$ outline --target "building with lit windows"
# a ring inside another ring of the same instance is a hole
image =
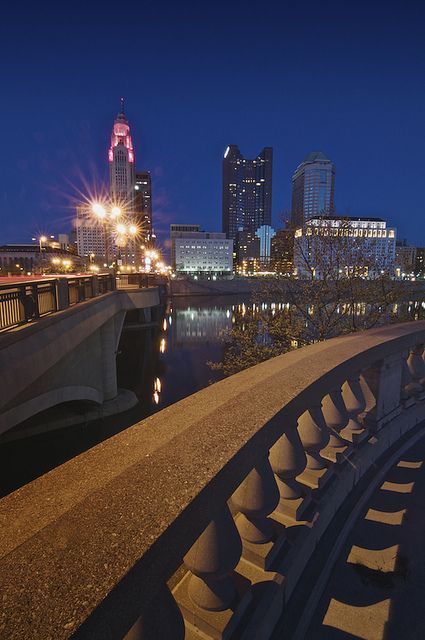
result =
[[[105,263],[107,252],[107,231],[104,225],[99,223],[93,216],[91,209],[85,206],[83,207],[77,207],[77,216],[75,220],[75,230],[78,255],[84,258],[92,257],[95,262]]]
[[[201,229],[200,230],[200,225],[190,224],[171,224],[170,227],[171,254],[171,264],[174,271],[176,263],[175,256],[175,244],[174,239],[186,237],[190,237],[190,233],[199,233]]]
[[[416,273],[416,259],[417,247],[406,245],[406,241],[396,243],[395,260],[396,275],[402,279],[407,278],[415,277]]]
[[[271,242],[276,233],[274,229],[269,225],[263,225],[257,229],[255,233],[260,242],[260,261],[262,269],[270,269],[271,247]]]
[[[50,238],[46,238],[46,242],[41,244],[37,242],[33,244],[9,244],[0,246],[0,276],[15,275],[26,275],[41,271],[50,272],[64,270],[64,268],[69,271],[81,268],[83,261],[75,252],[75,248],[66,241],[60,242],[69,236],[60,233],[58,239]]]
[[[281,275],[291,275],[293,271],[294,243],[294,232],[292,228],[278,229],[275,235],[271,240],[271,269]]]
[[[124,102],[121,98],[121,109],[114,122],[111,138],[111,142],[108,153],[108,157],[110,173],[110,194],[112,202],[118,204],[125,204],[131,214],[134,202],[135,170],[135,155],[128,120],[124,112]]]
[[[421,279],[425,278],[425,247],[416,247],[415,258],[415,270],[414,268],[415,277]]]
[[[105,199],[96,205],[105,211],[102,217],[96,216],[90,204],[78,207],[75,223],[75,235],[79,255],[109,266],[113,263],[119,267],[123,265],[135,267],[142,265],[141,245],[153,239],[151,181],[149,172],[135,172],[135,153],[127,117],[124,111],[123,99],[121,99],[121,109],[114,121],[108,155],[110,183],[109,188],[109,200]],[[115,214],[112,216],[107,213],[115,210]]]
[[[235,244],[236,263],[235,268],[236,272],[241,275],[252,275],[260,270],[260,240],[254,231],[249,230],[245,231],[240,229],[236,235]]]
[[[292,193],[291,222],[293,227],[298,227],[303,225],[305,221],[318,216],[322,216],[326,215],[331,216],[334,212],[334,199],[335,165],[321,152],[311,152],[306,156],[304,160],[297,168],[292,179]]]
[[[294,235],[294,273],[299,277],[309,277],[313,276],[320,279],[324,273],[336,271],[344,275],[354,274],[364,277],[374,277],[380,274],[385,273],[391,276],[395,276],[395,263],[396,229],[387,227],[386,221],[380,218],[319,216],[305,222],[303,226],[296,229]]]
[[[153,233],[152,220],[152,200],[151,177],[149,170],[144,172],[136,172],[135,176],[134,195],[134,203],[135,223],[140,230],[140,243],[150,246],[152,242]]]
[[[224,153],[223,164],[222,220],[222,230],[228,238],[235,239],[239,230],[254,231],[263,225],[270,225],[271,221],[272,186],[272,169],[273,149],[266,146],[255,159],[247,159],[243,157],[237,145],[229,145]]]
[[[226,238],[224,233],[193,231],[179,231],[173,230],[171,240],[172,244],[173,268],[176,273],[203,277],[210,276],[230,275],[233,271],[233,241]],[[172,225],[172,227],[178,226],[182,227],[183,225]],[[187,225],[192,227],[197,225]]]

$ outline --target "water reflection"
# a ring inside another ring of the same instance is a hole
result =
[[[174,313],[173,334],[173,348],[187,347],[217,340],[224,331],[231,328],[231,317],[230,310],[223,307],[204,308],[188,306],[186,309],[176,309]]]
[[[6,493],[29,481],[46,471],[146,417],[220,379],[221,372],[211,370],[206,362],[222,360],[224,347],[221,338],[223,334],[237,324],[243,328],[251,316],[258,317],[265,312],[275,315],[289,312],[289,305],[286,301],[261,302],[227,296],[214,298],[184,298],[173,300],[172,305],[164,306],[156,322],[141,324],[139,329],[123,329],[117,357],[118,387],[133,390],[137,397],[139,404],[129,411],[93,422],[32,438],[30,444],[24,441],[3,445],[2,458],[0,465],[0,492]],[[410,300],[392,305],[391,312],[401,316],[407,312],[410,319],[420,319],[425,317],[425,302],[421,300]],[[362,316],[367,312],[366,304],[358,303],[355,310],[355,315]],[[73,410],[76,414],[85,410],[80,402]],[[34,418],[34,422],[45,420],[49,412]],[[315,311],[314,306],[309,304],[308,313],[309,318]],[[345,313],[344,305],[340,305],[340,312]],[[299,346],[295,340],[293,347]]]

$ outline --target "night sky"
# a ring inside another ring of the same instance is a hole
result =
[[[139,169],[150,169],[153,176],[154,225],[164,243],[170,223],[199,223],[207,230],[221,229],[221,161],[228,143],[238,144],[245,157],[254,157],[265,145],[274,147],[273,219],[276,226],[281,212],[290,208],[292,172],[310,150],[323,150],[336,164],[335,200],[339,214],[382,216],[398,229],[398,237],[425,246],[424,204],[425,140],[425,10],[423,2],[267,1],[166,2],[159,0],[115,3],[78,0],[74,2],[9,2],[3,6],[0,27],[2,140],[0,198],[1,227],[0,242],[29,242],[34,234],[69,231],[78,191],[97,188],[108,179],[107,151],[111,129],[121,96],[125,97]]]

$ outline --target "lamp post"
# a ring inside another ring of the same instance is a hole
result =
[[[40,259],[40,272],[42,272],[43,262],[43,243],[46,243],[47,241],[47,237],[43,235],[39,237],[39,241]]]
[[[123,222],[119,219],[122,217],[123,211],[119,206],[112,204],[107,207],[98,202],[91,203],[91,210],[98,222],[102,224],[104,231],[104,237],[106,260],[109,268],[109,234],[115,235],[115,243],[118,248],[118,261],[121,262],[121,257],[120,248],[126,246],[129,240],[136,237],[139,232],[139,228],[135,224],[131,223],[131,217],[129,216]]]
[[[129,239],[133,239],[137,236],[138,230],[137,226],[133,224],[127,225],[120,223],[116,225],[115,231],[117,235],[117,245],[119,249],[119,253],[121,247],[127,247]],[[119,259],[121,260],[121,256]]]
[[[104,236],[105,260],[109,269],[109,249],[108,226],[108,215],[106,210],[104,206],[99,203],[92,203],[92,211],[95,215],[98,221],[102,224]]]

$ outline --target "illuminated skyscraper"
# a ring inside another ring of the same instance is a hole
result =
[[[135,222],[140,230],[140,239],[143,244],[151,244],[152,242],[153,231],[152,226],[152,203],[151,180],[151,176],[149,171],[145,171],[143,172],[137,172],[135,176],[135,184],[134,188],[135,192],[134,200]]]
[[[249,231],[254,232],[261,226],[271,224],[272,172],[272,163],[273,149],[266,146],[257,157],[251,160],[244,158],[236,145],[229,145],[225,152],[223,160],[222,230],[228,238],[234,239],[239,231]]]
[[[321,152],[311,152],[297,168],[292,179],[292,197],[291,220],[292,226],[297,227],[303,225],[305,221],[318,216],[328,216],[334,214],[334,195],[335,165]]]
[[[110,194],[112,202],[122,203],[126,203],[129,214],[133,212],[134,201],[135,171],[135,157],[130,130],[127,118],[124,112],[124,101],[122,97],[121,102],[121,109],[116,118],[113,127],[111,138],[111,143],[108,154],[110,173]]]

